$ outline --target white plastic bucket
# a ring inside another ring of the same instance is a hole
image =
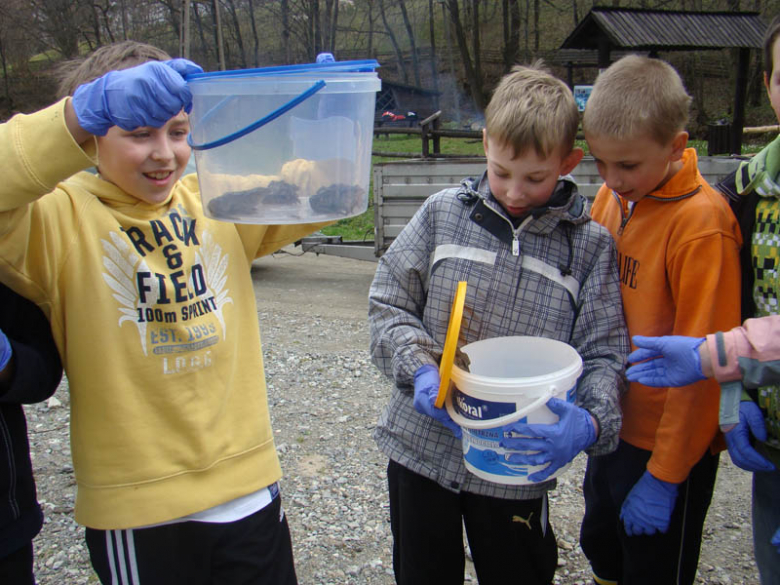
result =
[[[367,210],[376,93],[382,84],[373,70],[379,64],[370,60],[205,73],[188,76],[187,81],[193,96],[190,143],[193,148],[204,211],[210,217],[230,222],[262,224],[286,224],[328,221],[357,215]]]
[[[485,339],[463,346],[462,351],[470,358],[469,372],[454,365],[452,372],[453,385],[448,395],[446,406],[451,417],[463,430],[462,442],[465,467],[478,477],[497,483],[517,485],[531,484],[527,476],[543,469],[547,465],[535,466],[521,465],[510,462],[508,457],[513,451],[501,448],[502,426],[516,421],[540,424],[553,424],[559,418],[546,407],[546,403],[552,396],[573,403],[576,397],[576,382],[582,371],[582,361],[575,349],[565,343],[548,338],[516,336]],[[556,477],[568,469],[568,464],[550,475],[550,479]]]

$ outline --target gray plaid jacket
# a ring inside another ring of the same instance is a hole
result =
[[[583,371],[577,386],[577,404],[590,412],[599,422],[600,435],[587,453],[598,456],[616,449],[621,422],[618,394],[624,390],[623,371],[629,344],[624,321],[614,243],[607,230],[589,219],[584,198],[570,179],[560,179],[547,207],[535,210],[516,229],[490,192],[485,175],[480,179],[464,179],[459,188],[447,189],[429,197],[380,259],[369,293],[370,350],[375,365],[396,383],[389,402],[380,417],[374,436],[379,448],[394,461],[448,489],[510,499],[534,499],[555,486],[555,480],[527,486],[511,486],[485,481],[466,471],[461,444],[446,427],[428,416],[421,415],[413,408],[413,376],[422,364],[438,364],[442,351],[458,280],[468,283],[460,340],[465,344],[489,337],[524,335],[552,338],[571,344],[583,358]]]

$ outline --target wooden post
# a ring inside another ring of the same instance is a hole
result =
[[[440,154],[440,137],[434,132],[440,128],[440,122],[441,110],[437,110],[437,111],[420,122],[422,138],[422,152],[423,158],[428,158],[429,154],[429,139],[433,139],[434,145],[433,150],[434,154]]]
[[[441,154],[441,138],[436,132],[440,129],[441,125],[441,121],[438,115],[433,122],[433,131],[434,129],[433,138],[433,151],[435,155]]]
[[[733,121],[731,151],[732,154],[741,154],[744,120],[745,102],[747,83],[747,73],[749,65],[750,48],[740,48],[736,75],[735,86],[734,112]]]

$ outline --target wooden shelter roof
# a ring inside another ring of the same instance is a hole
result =
[[[613,49],[659,51],[719,49],[724,48],[761,48],[766,25],[756,12],[705,12],[653,10],[607,7],[594,7],[563,42],[560,49],[598,49],[600,41],[607,40]]]

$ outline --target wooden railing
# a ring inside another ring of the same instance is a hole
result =
[[[371,153],[376,156],[413,159],[418,158],[479,158],[484,155],[441,154],[441,137],[482,140],[482,131],[445,129],[441,129],[441,109],[427,118],[419,122],[419,127],[396,127],[378,126],[374,128],[374,135],[391,134],[420,135],[422,144],[421,153],[397,152],[383,152],[375,151]]]

